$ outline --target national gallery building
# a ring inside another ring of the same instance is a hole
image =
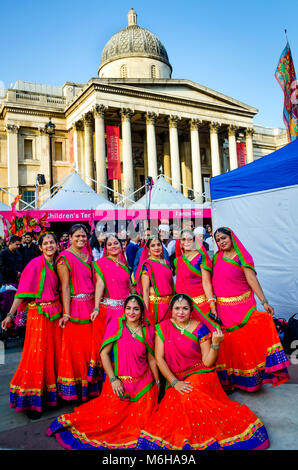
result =
[[[0,185],[2,202],[11,203],[15,195],[22,194],[22,200],[33,201],[37,175],[44,175],[46,184],[38,187],[41,193],[60,181],[75,169],[84,175],[86,182],[101,195],[118,203],[120,193],[132,200],[142,195],[134,192],[144,185],[147,175],[154,179],[160,174],[165,175],[171,184],[186,196],[202,202],[206,194],[209,178],[251,162],[278,149],[287,143],[286,130],[254,126],[254,118],[258,111],[253,107],[189,80],[172,78],[172,67],[165,47],[155,35],[138,25],[136,13],[132,8],[128,14],[128,26],[111,37],[103,49],[96,79],[92,78],[85,84],[67,82],[61,87],[17,81],[13,87],[6,90],[0,105]],[[120,179],[110,179],[108,173],[107,126],[119,129]],[[239,160],[239,142],[245,150],[244,162]],[[52,135],[49,123],[55,124]]]

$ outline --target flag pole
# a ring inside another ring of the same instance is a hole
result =
[[[283,30],[285,31],[285,35],[286,37],[287,43],[289,43],[287,33],[287,29]]]

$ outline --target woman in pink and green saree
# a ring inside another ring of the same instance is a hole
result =
[[[150,324],[155,325],[169,316],[169,303],[174,292],[173,274],[170,264],[164,259],[163,248],[161,240],[156,236],[148,239],[143,249],[136,275],[137,291],[143,298],[147,310],[148,320]]]
[[[272,317],[274,310],[269,304],[257,279],[253,258],[248,252],[232,230],[221,226],[215,233],[215,237],[219,250],[214,257],[213,264],[212,284],[216,298],[216,310],[223,324],[223,329],[225,333],[225,341],[219,355],[218,362],[218,372],[221,382],[226,390],[238,389],[253,392],[258,390],[266,383],[271,383],[274,387],[289,380],[287,368],[290,364],[284,351]],[[258,311],[254,294],[258,297],[266,311]]]
[[[58,242],[54,234],[46,233],[40,237],[39,244],[41,256],[34,258],[23,270],[14,302],[8,315],[2,323],[2,328],[6,329],[12,325],[13,319],[18,308],[25,310],[27,314],[27,320],[24,346],[20,363],[10,383],[10,406],[18,411],[36,412],[41,413],[45,406],[54,407],[58,405],[58,387],[57,382],[58,368],[61,352],[62,331],[59,325],[59,320],[62,314],[62,307],[59,296],[59,281],[54,265],[54,258],[58,249]]]
[[[192,318],[193,304],[190,298],[184,294],[176,294],[170,303],[171,318],[163,321],[156,326],[155,355],[157,364],[167,383],[165,395],[141,432],[137,448],[143,450],[254,450],[267,448],[269,444],[266,428],[259,418],[246,406],[230,400],[222,388],[216,372],[216,363],[219,351],[225,341],[223,333],[218,329],[211,333],[206,326]]]
[[[66,414],[59,417],[52,423],[47,432],[49,436],[54,433],[58,442],[63,448],[84,450],[95,449],[132,449],[136,448],[140,431],[150,417],[157,404],[158,390],[158,373],[154,358],[153,342],[154,330],[152,326],[144,326],[144,305],[142,299],[134,294],[126,299],[124,307],[125,315],[114,319],[108,324],[101,349],[101,359],[107,375],[101,395],[97,398],[75,409],[73,413]],[[110,358],[113,352],[114,361]]]

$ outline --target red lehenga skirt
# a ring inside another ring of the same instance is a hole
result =
[[[63,447],[70,450],[111,449],[133,449],[136,447],[140,432],[151,415],[157,404],[157,387],[154,386],[136,401],[132,402],[125,400],[121,400],[114,392],[108,379],[104,383],[101,395],[97,398],[75,409],[73,413],[66,414],[59,417],[51,424],[47,431],[48,436],[54,434],[59,444]]]
[[[34,411],[41,412],[45,406],[53,407],[57,406],[58,398],[57,381],[59,360],[61,355],[61,338],[62,332],[59,326],[59,319],[61,312],[56,315],[50,316],[42,310],[42,304],[37,305],[33,302],[28,305],[26,331],[24,345],[21,360],[10,384],[10,407],[16,409],[16,411]],[[54,301],[50,307],[57,311],[56,303]]]
[[[275,387],[289,380],[289,376],[287,368],[290,364],[281,343],[272,317],[267,312],[253,311],[247,323],[240,327],[235,327],[224,331],[224,341],[222,342],[217,361],[217,372],[220,380],[225,390],[229,390],[238,389],[251,392],[259,391],[263,384],[270,383]],[[220,316],[219,308],[218,312]]]
[[[152,415],[146,426],[142,429],[138,443],[137,448],[143,450],[250,450],[264,449],[269,446],[269,442],[266,428],[257,416],[247,407],[229,399],[223,389],[215,372],[195,373],[184,379],[193,385],[193,389],[190,393],[182,395],[171,387],[167,389],[164,397],[161,401],[158,408]]]
[[[169,304],[171,300],[172,296],[172,295],[165,296],[161,296],[159,297],[154,295],[150,295],[149,298],[149,311],[148,313],[149,317],[148,319],[151,325],[154,325],[168,318],[170,318],[171,314],[169,307]]]

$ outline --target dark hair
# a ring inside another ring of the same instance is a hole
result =
[[[220,227],[215,231],[214,235],[214,239],[217,233],[222,233],[231,237],[231,231],[227,229],[224,227]]]
[[[172,310],[175,302],[178,300],[185,300],[187,301],[189,306],[192,312],[193,308],[193,302],[191,298],[186,294],[182,293],[176,293],[172,298],[169,305],[170,310]]]
[[[154,235],[150,237],[149,237],[146,243],[147,248],[150,248],[151,242],[156,239],[160,241],[161,245],[162,243],[162,241],[159,235]]]
[[[21,243],[21,237],[20,237],[16,235],[11,235],[9,239],[9,244],[16,243],[14,242],[20,241]]]
[[[24,236],[31,236],[29,237],[34,238],[34,236],[32,232],[27,232],[22,235]]]
[[[86,234],[88,237],[89,235],[87,228],[84,224],[75,224],[70,228],[69,232],[69,236],[72,237],[76,231],[81,230],[83,230]]]
[[[133,294],[127,297],[124,303],[124,309],[125,309],[129,301],[132,301],[130,300],[135,299],[137,302],[140,308],[142,316],[144,314],[145,308],[143,299],[140,296]]]
[[[38,244],[41,248],[44,238],[49,235],[52,236],[52,237],[58,246],[58,240],[56,234],[53,232],[47,232],[43,233],[39,238],[38,241]]]

